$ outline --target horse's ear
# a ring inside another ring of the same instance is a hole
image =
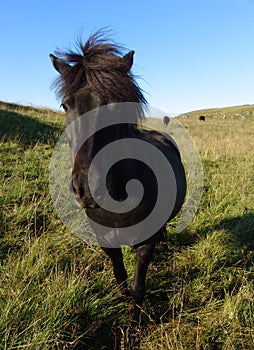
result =
[[[126,72],[128,72],[131,68],[133,64],[133,57],[135,52],[132,50],[130,51],[125,55],[123,56],[122,60],[124,61],[124,65],[126,69]]]
[[[66,63],[62,60],[58,58],[52,54],[49,55],[52,63],[54,67],[61,75],[65,72],[71,68],[71,66]]]

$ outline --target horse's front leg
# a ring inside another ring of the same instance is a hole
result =
[[[114,275],[116,279],[118,284],[121,286],[122,290],[126,295],[127,293],[127,274],[126,270],[124,266],[123,257],[122,253],[121,248],[110,248],[102,247],[103,251],[108,255],[112,262]]]
[[[150,242],[134,248],[136,252],[136,258],[137,258],[135,274],[134,282],[132,288],[132,293],[135,302],[134,311],[133,322],[139,324],[140,322],[140,309],[145,295],[146,289],[146,278],[148,267],[152,257],[156,244],[156,240],[152,239]]]

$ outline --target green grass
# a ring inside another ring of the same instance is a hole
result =
[[[124,302],[113,277],[111,264],[98,247],[90,246],[70,233],[62,224],[53,209],[48,188],[48,167],[54,145],[64,129],[65,118],[63,114],[44,109],[0,103],[0,168],[2,183],[0,190],[1,213],[0,218],[1,235],[0,248],[0,349],[125,349],[124,339],[127,333],[131,318],[131,305]],[[146,297],[142,313],[146,325],[141,334],[140,349],[227,350],[254,349],[254,207],[253,196],[254,126],[252,116],[228,118],[215,117],[212,110],[206,112],[206,123],[197,121],[198,112],[186,118],[178,118],[192,137],[201,156],[204,172],[204,191],[197,215],[184,232],[175,233],[172,225],[168,225],[167,241],[159,245],[148,273]],[[136,257],[125,247],[124,252],[127,269],[132,277]],[[151,120],[151,125],[165,131],[161,120]],[[226,111],[222,110],[216,114],[223,116]]]

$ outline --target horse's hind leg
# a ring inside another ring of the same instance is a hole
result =
[[[121,287],[124,293],[127,293],[127,274],[126,270],[124,266],[123,257],[122,253],[121,248],[110,248],[102,247],[102,248],[107,255],[108,255],[112,262],[113,266],[114,275],[118,283]]]
[[[132,288],[132,294],[134,298],[135,303],[133,321],[139,323],[140,321],[140,308],[142,304],[145,295],[146,289],[146,278],[148,267],[152,257],[156,244],[156,240],[152,239],[150,242],[134,248],[136,252],[137,261],[136,266],[134,282]]]

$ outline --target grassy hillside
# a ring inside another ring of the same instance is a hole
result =
[[[242,106],[238,106],[223,108],[204,109],[202,110],[194,111],[178,116],[181,118],[192,118],[196,119],[201,115],[205,116],[209,118],[217,119],[226,118],[236,119],[243,118],[254,118],[254,105],[244,105]]]
[[[99,349],[126,349],[125,340],[131,317],[131,305],[124,302],[114,280],[110,262],[97,246],[89,246],[73,235],[64,227],[53,209],[48,188],[48,167],[54,145],[64,129],[64,115],[50,110],[0,103],[0,169],[2,182],[0,190],[0,239],[0,349]],[[147,294],[142,313],[145,323],[141,336],[140,349],[223,350],[254,349],[254,169],[254,123],[250,115],[246,118],[214,118],[212,112],[199,111],[179,119],[192,137],[201,156],[204,172],[204,191],[198,214],[184,232],[175,234],[172,224],[168,226],[167,241],[159,245],[148,273]],[[124,252],[127,267],[131,278],[136,260],[129,249],[125,247]],[[148,124],[165,131],[161,120],[153,120]],[[200,114],[212,116],[204,123],[195,118]],[[217,115],[224,115],[226,111],[216,111]]]

